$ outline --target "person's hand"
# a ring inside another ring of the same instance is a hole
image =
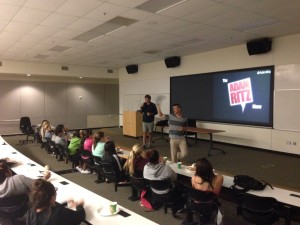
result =
[[[49,171],[46,172],[45,170],[44,177],[43,176],[44,180],[48,180],[51,176],[51,172]]]
[[[147,116],[151,116],[151,113],[149,112],[147,112]]]

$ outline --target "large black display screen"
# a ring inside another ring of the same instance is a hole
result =
[[[204,74],[198,74],[173,77],[170,78],[171,97],[170,101],[171,106],[175,103],[179,103],[182,107],[184,114],[190,119],[194,119],[204,121],[229,123],[238,124],[273,127],[273,99],[274,77],[274,66],[267,66],[265,67],[253,68],[238,70],[217,72]]]

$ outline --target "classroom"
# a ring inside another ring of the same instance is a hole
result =
[[[20,117],[29,116],[32,125],[41,124],[46,118],[54,126],[64,124],[71,131],[79,129],[92,129],[93,133],[100,129],[122,147],[130,149],[136,142],[141,142],[140,138],[124,136],[122,132],[124,123],[123,116],[126,111],[136,112],[144,101],[144,95],[149,94],[153,103],[159,104],[164,114],[171,113],[175,90],[181,89],[180,83],[174,89],[175,78],[185,78],[195,75],[201,77],[256,68],[272,67],[272,80],[270,84],[270,121],[268,126],[261,126],[196,119],[197,128],[225,131],[213,134],[213,144],[225,150],[224,155],[217,152],[208,158],[213,164],[217,171],[221,171],[232,177],[243,172],[260,179],[264,178],[279,188],[299,193],[300,185],[297,177],[292,174],[299,169],[300,122],[299,118],[300,108],[298,101],[300,94],[300,27],[299,2],[295,0],[232,1],[212,0],[174,0],[166,1],[142,0],[54,0],[14,0],[0,2],[0,133],[4,140],[17,151],[39,164],[51,163],[59,168],[52,171],[60,171],[70,169],[70,165],[55,161],[43,161],[44,153],[33,154],[39,147],[38,143],[19,144],[18,140],[22,138],[19,128]],[[197,136],[198,143],[189,147],[189,155],[186,160],[187,165],[193,164],[197,158],[206,157],[210,139],[208,134],[199,132]],[[157,216],[156,212],[149,216],[140,210],[125,203],[125,207],[160,225],[166,215],[162,212]],[[159,139],[152,146],[170,158],[170,144]],[[92,184],[84,179],[99,196],[112,200],[113,193],[102,194],[105,184]],[[235,204],[222,199],[222,204],[231,209],[227,222],[234,222]],[[292,221],[286,219],[286,215],[281,217],[280,224],[298,224],[300,219],[292,214]],[[252,52],[250,43],[267,43],[271,46]],[[168,128],[164,128],[162,133],[157,129],[154,135],[168,137]],[[182,83],[182,93],[192,90],[186,83]],[[261,104],[252,104],[253,110],[261,110]],[[181,224],[182,220],[172,220],[168,224]],[[253,168],[246,158],[251,155],[253,161]],[[191,101],[198,101],[197,95],[191,94]],[[66,179],[73,180],[73,175],[68,174]],[[93,182],[93,174],[86,176]],[[249,224],[239,219],[238,224]],[[125,188],[119,188],[118,192],[123,193]],[[298,208],[300,204],[296,203],[292,206]],[[156,116],[155,123],[161,119]],[[231,163],[230,158],[238,163]]]

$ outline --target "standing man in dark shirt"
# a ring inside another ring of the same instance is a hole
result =
[[[145,95],[145,101],[141,107],[141,111],[143,114],[143,147],[144,149],[149,148],[151,147],[151,143],[152,135],[154,124],[154,117],[158,112],[155,104],[151,102],[151,96],[149,95]]]

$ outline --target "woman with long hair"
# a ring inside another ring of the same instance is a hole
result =
[[[196,165],[196,170],[195,175],[191,178],[192,187],[198,190],[207,191],[211,191],[218,195],[221,189],[223,182],[223,176],[219,174],[215,174],[213,170],[213,168],[210,162],[205,158],[202,158],[197,160]]]

